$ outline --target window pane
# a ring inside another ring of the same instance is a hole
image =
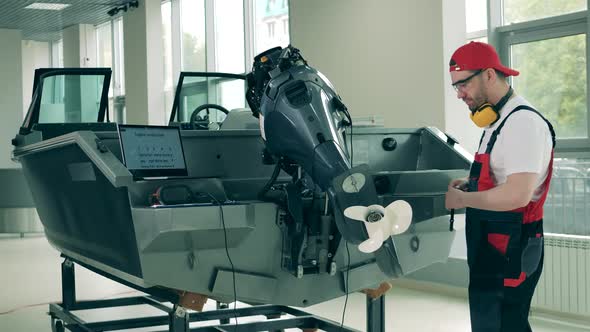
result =
[[[172,89],[173,84],[172,61],[172,31],[171,2],[167,1],[161,5],[161,9],[163,48],[164,81],[164,89],[167,90]]]
[[[234,80],[232,81],[221,82],[218,86],[218,103],[226,108],[230,111],[237,108],[245,108],[245,96],[244,92],[246,88],[244,80]]]
[[[206,71],[206,45],[205,22],[205,7],[204,0],[181,0],[181,24],[182,36],[181,40],[182,56],[182,71]]]
[[[173,88],[175,77],[173,77],[173,68],[172,61],[173,63],[172,46],[172,23],[171,0],[161,4],[162,26],[163,50],[164,82],[164,88],[165,117],[166,121],[169,117],[173,102]]]
[[[179,118],[181,122],[189,121],[191,115],[196,108],[201,105],[210,103],[222,106],[228,110],[245,107],[245,81],[241,79],[210,77],[185,77],[181,88],[179,104],[178,106]],[[224,119],[225,115],[213,110],[211,118],[220,121]]]
[[[587,8],[587,0],[504,0],[504,25],[532,20],[571,13],[588,9]]]
[[[86,75],[88,76],[68,75],[49,76],[43,80],[43,86],[42,97],[39,116],[39,123],[67,123],[90,122],[97,122],[101,96],[103,86],[104,76]]]
[[[487,2],[486,0],[469,0],[465,1],[466,15],[466,32],[469,33],[477,31],[486,30],[487,28],[487,10],[486,6]]]
[[[224,1],[215,1],[215,22],[216,72],[242,73],[245,71],[244,24],[244,19],[243,0],[228,0]]]
[[[195,108],[203,104],[208,104],[208,85],[206,77],[184,77],[178,108],[179,115],[178,117],[181,122],[189,121],[191,115]]]
[[[123,30],[123,21],[121,17],[119,17],[112,22],[111,29],[113,29],[112,38],[114,39],[112,44],[114,48],[112,51],[114,54],[112,69],[111,85],[113,89],[113,97],[109,99],[108,115],[110,120],[115,122],[124,123],[125,114],[124,113],[125,106],[124,97],[125,92],[124,67],[124,50],[123,45],[124,41]]]
[[[255,0],[255,4],[254,8],[255,14],[256,33],[255,48],[256,54],[260,53],[268,49],[278,46],[286,47],[289,43],[288,20],[289,16],[288,9],[288,0]]]
[[[516,90],[526,98],[543,114],[552,122],[559,138],[588,138],[587,84],[586,77],[586,40],[584,34],[571,36],[515,45],[511,47],[513,67],[520,71],[520,75],[513,78],[513,84]]]
[[[115,77],[114,81],[115,89],[115,95],[125,95],[125,85],[124,74],[125,70],[124,65],[124,47],[123,22],[122,18],[119,18],[114,21],[115,34],[114,32],[115,44],[115,59],[116,65],[113,73]]]
[[[587,212],[590,208],[590,160],[586,159],[555,159],[551,186],[544,207],[544,231],[553,233],[581,235],[590,236],[590,217]]]
[[[111,24],[109,21],[108,23],[97,27],[96,29],[97,41],[97,67],[103,67],[112,68],[112,45]],[[109,97],[113,97],[113,86],[114,85],[110,84],[109,89]]]
[[[98,67],[112,67],[112,51],[111,40],[112,42],[111,33],[111,26],[110,21],[109,23],[96,27],[97,39],[97,63]]]

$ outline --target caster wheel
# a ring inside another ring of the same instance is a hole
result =
[[[52,328],[52,332],[65,332],[65,328],[62,320],[52,318],[52,322],[51,326]]]

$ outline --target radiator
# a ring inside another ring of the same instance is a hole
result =
[[[577,315],[590,316],[590,237],[545,233],[545,253],[544,268],[533,298],[532,305],[533,309],[542,309],[562,313]]]

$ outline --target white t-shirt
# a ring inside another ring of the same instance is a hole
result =
[[[496,186],[505,183],[509,175],[517,173],[538,173],[537,184],[533,197],[533,201],[539,200],[544,190],[543,184],[548,174],[548,166],[551,158],[552,142],[550,131],[547,124],[539,115],[527,110],[520,110],[506,121],[500,133],[492,150],[490,158],[491,175]],[[535,108],[521,96],[515,95],[504,106],[500,111],[500,118],[494,125],[485,128],[485,135],[479,149],[479,153],[485,153],[489,139],[493,131],[499,126],[509,113],[513,111],[517,106],[526,105]]]

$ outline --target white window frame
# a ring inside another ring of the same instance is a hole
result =
[[[254,60],[254,57],[258,54],[255,54],[256,36],[256,31],[255,26],[256,24],[254,11],[255,9],[255,0],[244,0],[244,20],[245,50],[245,67],[247,72],[250,71]]]
[[[60,39],[58,40],[49,42],[50,49],[49,56],[49,63],[52,68],[64,67],[63,66],[63,62],[60,62],[60,58],[63,58],[63,41],[64,40]]]
[[[502,62],[510,66],[510,50],[512,45],[538,41],[581,34],[586,33],[586,58],[587,102],[588,138],[580,139],[557,137],[556,157],[573,158],[590,158],[590,62],[587,57],[590,52],[590,37],[589,14],[588,10],[518,23],[502,26],[503,5],[502,1],[488,0],[487,5],[488,29],[467,34],[467,39],[473,39],[488,36],[488,42],[496,47]],[[588,2],[590,8],[590,0]]]
[[[124,107],[125,103],[124,84],[124,57],[122,45],[123,45],[123,33],[120,28],[123,26],[118,23],[122,21],[121,16],[116,18],[109,21],[109,22],[94,26],[95,40],[98,40],[98,28],[110,23],[111,31],[111,59],[112,67],[111,84],[113,93],[112,97],[109,97],[109,106],[113,104],[113,118],[109,118],[109,121],[124,123],[125,121]],[[97,45],[96,52],[98,53],[99,49]],[[96,58],[98,59],[98,54],[96,54]],[[110,116],[107,111],[107,116]]]
[[[206,45],[206,68],[208,72],[216,72],[216,60],[217,56],[216,51],[216,35],[215,31],[216,21],[215,9],[214,0],[205,0],[205,23]]]

